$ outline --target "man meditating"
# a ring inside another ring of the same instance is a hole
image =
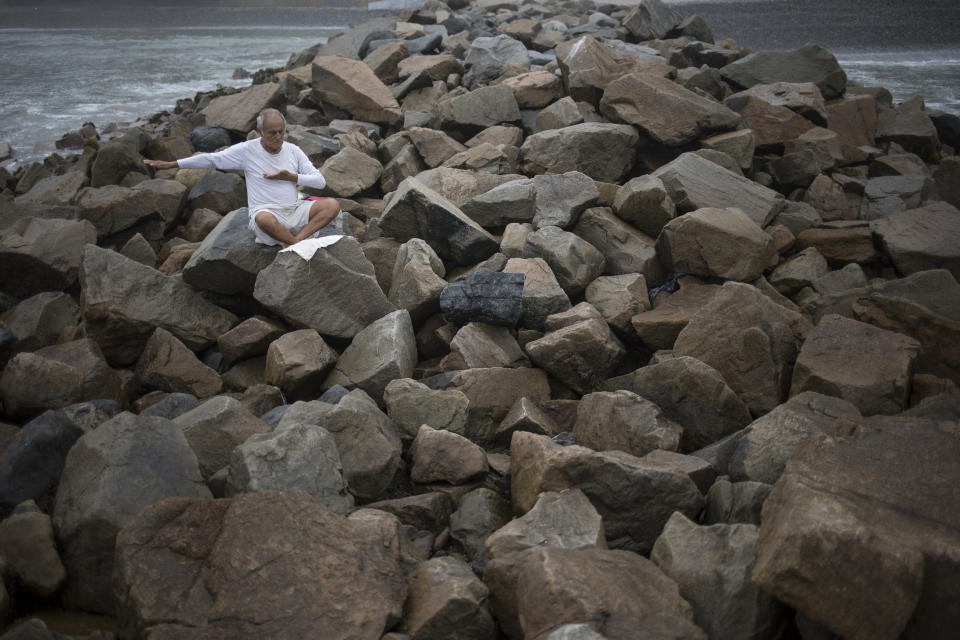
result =
[[[245,173],[250,227],[256,237],[256,241],[264,244],[289,246],[314,235],[333,220],[339,214],[339,205],[335,199],[327,198],[311,201],[298,201],[297,185],[320,189],[325,187],[325,179],[299,147],[284,140],[286,122],[282,113],[275,109],[265,109],[257,116],[256,125],[260,138],[239,143],[218,152],[200,154],[174,161],[145,160],[146,165],[159,169],[181,168],[231,170],[241,170]]]

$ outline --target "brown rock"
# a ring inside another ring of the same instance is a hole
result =
[[[622,390],[613,392],[597,392],[584,395],[579,404],[574,432],[579,444],[599,451],[618,450],[639,457],[658,449],[676,451],[679,445],[682,429],[681,425],[667,418],[656,404],[632,392]]]
[[[518,105],[521,109],[535,109],[544,107],[564,96],[561,78],[544,69],[521,74],[507,79],[501,83],[513,89]]]
[[[264,108],[279,106],[282,96],[279,84],[269,83],[254,85],[237,93],[215,98],[211,101],[204,111],[207,125],[221,127],[242,135],[249,133],[256,126],[256,117]]]
[[[219,350],[225,362],[230,364],[250,358],[265,355],[270,344],[285,333],[286,329],[279,322],[263,316],[255,316],[245,320],[230,330],[220,336],[217,340]]]
[[[435,429],[423,424],[419,429],[410,449],[411,464],[410,477],[413,482],[424,484],[439,482],[445,482],[456,485],[465,483],[486,473],[488,469],[486,454],[481,448],[463,436],[448,431]]]
[[[390,91],[368,66],[359,61],[335,56],[317,56],[313,61],[311,82],[314,92],[318,98],[345,110],[357,119],[389,125],[397,124],[402,118],[400,107]]]
[[[325,379],[336,363],[338,354],[328,346],[321,336],[313,329],[304,329],[284,334],[270,343],[266,353],[266,365],[264,371],[264,381],[281,388],[290,400],[310,400],[319,396]]]
[[[158,327],[146,344],[136,364],[136,371],[142,385],[171,393],[188,393],[200,398],[206,398],[219,393],[222,387],[222,381],[217,372],[202,363],[187,347],[168,331]]]

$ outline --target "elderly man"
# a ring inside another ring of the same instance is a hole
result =
[[[265,109],[258,115],[256,128],[261,137],[236,144],[221,151],[200,154],[174,161],[145,160],[146,164],[157,169],[182,168],[208,168],[222,170],[241,170],[245,172],[250,227],[259,242],[264,244],[289,246],[314,235],[333,220],[339,213],[339,205],[335,199],[327,198],[311,201],[298,201],[297,185],[320,189],[325,187],[325,179],[299,147],[284,140],[286,122],[282,113],[275,109]]]

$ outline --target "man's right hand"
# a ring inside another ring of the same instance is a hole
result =
[[[177,168],[178,166],[177,161],[168,161],[145,159],[144,162],[146,165],[152,167],[156,169],[168,169]]]

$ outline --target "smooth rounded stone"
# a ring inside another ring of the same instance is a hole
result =
[[[402,242],[418,237],[426,240],[441,258],[465,265],[472,264],[489,256],[497,250],[498,244],[492,236],[462,212],[457,205],[421,182],[418,178],[408,178],[401,183],[380,219],[380,227],[383,233],[391,236]]]
[[[245,320],[217,338],[218,348],[225,362],[231,364],[251,358],[265,355],[271,343],[282,336],[286,331],[282,324],[273,319],[262,316],[254,316]]]
[[[337,56],[322,55],[312,59],[311,84],[315,95],[319,100],[339,107],[357,119],[381,124],[394,125],[402,119],[400,107],[390,91],[366,64],[358,60],[351,60]]]
[[[307,492],[326,508],[338,514],[346,514],[353,510],[354,503],[353,498],[346,490],[341,472],[340,459],[333,436],[323,428],[302,424],[292,424],[275,432],[253,435],[233,450],[229,467],[228,486],[233,494],[250,492],[299,490]]]
[[[788,296],[794,295],[805,286],[812,286],[815,281],[829,273],[829,268],[826,260],[815,247],[810,247],[798,253],[777,267],[770,276],[769,281],[781,294]]]
[[[604,276],[599,277],[589,284],[585,291],[585,300],[596,308],[607,323],[621,336],[632,334],[631,317],[651,308],[645,277],[638,273],[627,273],[622,275]]]
[[[400,246],[397,252],[391,277],[388,298],[397,307],[408,311],[414,324],[419,326],[428,317],[440,312],[439,298],[447,283],[444,279],[446,271],[442,261],[433,249],[423,239],[413,238]]]
[[[960,255],[957,250],[957,243],[960,238],[960,210],[945,202],[932,202],[924,206],[893,214],[870,222],[870,230],[876,237],[880,245],[900,272],[907,275],[926,270],[944,268],[950,271],[956,279],[960,278]]]
[[[494,37],[479,37],[474,39],[465,56],[464,63],[467,70],[463,78],[463,84],[468,88],[473,88],[479,85],[488,84],[502,74],[508,64],[517,64],[529,66],[530,58],[526,48],[522,43],[507,35],[502,34]]]
[[[197,152],[212,152],[231,144],[231,139],[228,131],[221,127],[202,125],[192,129],[188,137],[191,144]]]
[[[343,476],[348,491],[357,499],[365,501],[378,499],[391,483],[401,463],[401,442],[396,427],[371,398],[359,388],[344,396],[334,405],[323,401],[301,402],[295,403],[285,411],[274,431],[281,430],[293,424],[303,424],[322,427],[333,435],[339,452]]]
[[[761,522],[761,512],[763,504],[772,489],[772,485],[761,482],[748,481],[732,482],[725,478],[718,478],[710,488],[706,495],[706,505],[702,519],[704,525],[721,524],[751,524],[759,526]]]
[[[401,309],[386,315],[370,324],[356,335],[350,345],[339,357],[323,384],[326,388],[338,383],[348,389],[362,389],[376,401],[381,402],[384,389],[394,379],[411,377],[417,361],[416,341],[410,316],[406,310]]]
[[[53,509],[53,522],[68,577],[63,596],[69,605],[93,612],[113,613],[114,595],[111,589],[115,536],[122,527],[131,522],[140,510],[163,498],[171,496],[211,497],[201,475],[197,460],[180,426],[162,418],[138,416],[122,413],[80,438],[67,456]]]
[[[749,524],[699,526],[678,512],[671,517],[653,548],[650,558],[668,576],[677,581],[681,596],[693,606],[695,622],[713,638],[778,637],[790,622],[789,609],[761,590],[751,580],[751,571],[755,563],[754,548],[760,528]]]
[[[492,441],[500,423],[518,400],[525,397],[536,403],[548,400],[551,394],[546,372],[536,368],[482,368],[443,373],[423,379],[422,383],[435,390],[459,390],[467,396],[469,402],[467,424],[464,435],[472,441],[482,444]]]
[[[139,415],[148,416],[160,417],[173,420],[179,416],[199,406],[201,401],[195,396],[185,393],[175,392],[167,394],[158,402],[141,411]]]
[[[549,330],[543,337],[526,344],[525,350],[535,364],[566,384],[579,393],[586,393],[593,390],[614,371],[626,354],[625,349],[598,312],[597,317],[577,322],[555,330]]]
[[[420,640],[493,640],[497,635],[496,625],[487,606],[489,590],[463,561],[450,556],[432,558],[420,564],[407,578],[408,591],[402,628],[410,637]]]
[[[898,413],[906,408],[909,392],[909,378],[920,350],[921,344],[911,337],[834,314],[824,316],[807,338],[797,357],[790,394],[794,396],[804,391],[816,391],[848,400],[866,415]]]
[[[0,291],[17,298],[24,299],[42,291],[60,291],[72,288],[77,281],[85,244],[97,242],[96,228],[87,220],[50,220],[32,217],[19,219],[0,231]]]
[[[87,335],[98,343],[108,361],[119,365],[132,364],[140,354],[147,341],[158,326],[170,332],[193,351],[201,351],[237,323],[237,318],[231,313],[208,302],[179,278],[167,277],[155,270],[128,259],[115,252],[88,244],[84,250],[80,277],[81,291],[81,308]]]
[[[478,488],[465,495],[461,500],[457,509],[450,517],[450,535],[461,544],[468,558],[474,558],[479,554],[484,553],[485,544],[490,535],[511,521],[511,505],[498,493],[488,488]]]
[[[449,431],[434,429],[426,425],[422,425],[413,441],[410,451],[411,464],[410,477],[413,482],[424,484],[439,482],[446,482],[454,485],[463,484],[478,476],[485,474],[488,469],[485,451],[465,437]]]
[[[554,226],[546,226],[528,235],[523,254],[525,258],[542,258],[548,263],[562,289],[573,298],[582,293],[588,284],[603,273],[605,266],[605,258],[595,247],[578,236]]]
[[[654,176],[648,174],[631,179],[618,189],[613,205],[613,211],[618,217],[649,236],[657,237],[664,225],[676,216],[676,208],[662,181]]]
[[[0,321],[16,338],[19,348],[25,351],[32,351],[55,344],[65,330],[72,330],[79,322],[79,307],[72,297],[65,293],[50,291],[36,294],[24,300],[11,309],[0,314]]]
[[[521,516],[512,520],[488,536],[485,546],[485,552],[488,560],[496,560],[531,548],[548,547],[573,549],[606,548],[603,521],[585,494],[578,489],[567,489],[560,491],[547,491],[540,494],[532,508]]]
[[[253,295],[256,300],[296,326],[311,328],[323,335],[341,338],[351,338],[372,322],[395,310],[378,285],[373,267],[364,255],[359,243],[354,238],[346,236],[331,245],[318,249],[308,261],[293,252],[280,252],[269,266],[262,270],[257,277]],[[324,273],[324,278],[316,278],[315,273]]]
[[[338,355],[314,329],[303,329],[284,334],[270,343],[266,353],[266,361],[263,374],[266,382],[280,388],[290,401],[314,399],[324,387],[324,381],[336,363]]]
[[[186,346],[170,333],[162,328],[158,327],[146,344],[142,353],[135,366],[135,370],[141,385],[171,393],[188,393],[199,398],[208,398],[220,392],[223,384],[217,372],[204,364]]]
[[[434,390],[410,378],[397,378],[388,383],[384,390],[383,399],[389,417],[404,438],[411,439],[417,435],[421,425],[425,424],[435,429],[443,429],[456,434],[465,435],[469,401],[466,395],[457,390]]]
[[[687,152],[650,174],[661,180],[679,212],[688,212],[703,208],[737,208],[742,211],[761,228],[767,225],[784,206],[784,197],[770,189],[726,169],[695,153]]]
[[[576,488],[582,490],[603,518],[606,539],[609,546],[645,553],[651,548],[663,525],[674,511],[680,511],[692,518],[698,515],[704,503],[703,495],[687,473],[677,468],[649,462],[620,451],[597,452],[578,445],[561,446],[545,436],[520,431],[514,433],[511,443],[511,494],[514,510],[523,513],[532,508],[540,492]]]
[[[566,230],[574,225],[583,211],[595,204],[599,197],[599,192],[593,180],[577,170],[557,175],[538,175],[533,178],[533,184],[535,195],[533,225],[536,230],[552,225]]]
[[[568,295],[560,285],[547,261],[540,257],[528,258],[515,257],[509,259],[503,270],[504,273],[518,273],[524,276],[522,293],[520,325],[538,330],[543,328],[544,322],[548,316],[565,311],[571,307]]]
[[[520,317],[522,308],[522,295],[525,279],[523,274],[482,270],[478,270],[461,280],[447,284],[440,296],[440,309],[448,321],[463,324],[471,322],[481,322],[510,327],[515,326]]]
[[[6,415],[19,418],[28,418],[48,409],[59,409],[77,403],[95,399],[108,399],[120,402],[124,396],[124,380],[119,373],[108,365],[98,345],[90,339],[82,339],[44,347],[34,352],[19,353],[10,359],[0,375],[0,394]],[[44,384],[38,385],[37,380],[42,380]]]
[[[855,405],[845,399],[837,398],[810,391],[805,391],[796,395],[769,413],[757,419],[746,428],[737,442],[728,462],[729,473],[733,481],[748,480],[773,484],[781,475],[789,459],[798,446],[811,435],[826,432],[832,423],[839,418],[859,418],[861,413]]]
[[[956,499],[935,489],[955,483],[956,467],[951,462],[958,452],[956,437],[934,421],[911,417],[878,417],[848,422],[842,433],[815,435],[797,449],[786,471],[765,503],[761,532],[755,549],[757,560],[753,575],[759,587],[840,636],[852,638],[949,637],[958,615],[949,605],[956,577]],[[877,591],[878,583],[889,587]]]
[[[716,369],[754,415],[766,413],[781,403],[784,398],[790,381],[791,367],[798,350],[798,342],[780,308],[756,288],[742,283],[726,282],[716,293],[711,300],[698,311],[679,334],[673,347],[675,355],[688,355],[702,361]]]
[[[450,496],[446,492],[434,491],[396,499],[384,500],[367,504],[365,508],[383,511],[398,517],[399,521],[418,530],[438,534],[448,526],[451,515],[454,511],[456,506]]]
[[[595,392],[583,396],[578,406],[577,417],[573,432],[580,444],[598,451],[618,450],[640,457],[656,449],[677,450],[682,432],[681,425],[667,418],[654,403],[629,391],[621,390],[613,392]]]
[[[601,388],[608,391],[623,390],[632,392],[656,404],[668,418],[680,424],[683,428],[680,443],[681,451],[692,451],[712,443],[746,426],[751,420],[750,412],[734,391],[730,388],[716,369],[695,358],[681,355],[665,361],[640,368],[630,373],[605,381]]]
[[[55,595],[66,579],[66,572],[58,553],[51,518],[39,509],[33,500],[27,500],[16,507],[12,513],[0,522],[0,545],[6,566],[4,574],[29,593],[43,598]]]
[[[402,618],[404,584],[397,524],[385,520],[356,522],[328,511],[305,492],[265,492],[239,495],[229,500],[167,499],[144,511],[117,536],[118,626],[126,637],[145,637],[159,633],[171,637],[231,635],[235,637],[308,636],[323,628],[325,637],[336,640],[367,635],[378,637]],[[191,586],[211,575],[208,597],[196,598]],[[195,550],[189,556],[172,550],[177,544]],[[337,605],[347,600],[352,604],[347,610]],[[303,593],[316,594],[304,601]]]
[[[498,125],[520,123],[521,113],[512,89],[506,86],[495,85],[486,87],[476,88],[466,93],[446,97],[438,101],[432,109],[433,121],[439,129],[457,131],[468,136],[475,135],[485,128]]]
[[[704,640],[707,636],[693,621],[693,609],[680,595],[676,582],[662,573],[653,562],[637,554],[619,550],[597,549],[565,549],[548,547],[532,549],[489,563],[484,573],[484,581],[491,590],[490,602],[494,614],[509,637],[547,637],[549,633],[568,624],[589,619],[594,630],[604,637],[612,638],[636,636],[636,629],[660,637]]]
[[[199,464],[200,471],[204,479],[208,479],[214,474],[229,463],[233,449],[253,435],[268,432],[269,427],[243,407],[239,401],[229,396],[217,396],[203,403],[196,408],[177,417],[173,421],[182,431]]]
[[[540,69],[508,78],[501,83],[513,89],[519,108],[524,109],[544,108],[564,97],[562,80],[552,73],[544,69]]]
[[[515,223],[527,223],[532,222],[534,215],[535,194],[534,181],[530,178],[503,183],[475,196],[463,204],[461,208],[463,212],[482,227],[495,229]]]
[[[752,53],[724,67],[720,71],[724,78],[734,86],[746,89],[758,84],[769,84],[779,82],[802,83],[812,82],[818,87],[824,99],[828,100],[842,97],[845,92],[847,81],[846,75],[833,55],[819,45],[811,43],[793,51],[768,51]]]
[[[639,136],[635,128],[629,125],[591,122],[537,133],[527,137],[521,148],[521,169],[528,174],[560,174],[576,170],[596,180],[604,182],[619,182],[620,178],[629,172],[634,162],[634,152]]]
[[[599,103],[599,111],[612,121],[636,125],[644,134],[660,144],[673,147],[679,147],[713,134],[734,129],[740,120],[739,114],[711,99],[705,98],[669,79],[650,74],[634,73],[619,77],[607,86]]]
[[[665,225],[657,241],[657,252],[667,269],[695,275],[717,277],[731,280],[754,281],[777,256],[772,238],[741,210],[734,208],[719,209],[711,208],[702,208],[672,220]]]

